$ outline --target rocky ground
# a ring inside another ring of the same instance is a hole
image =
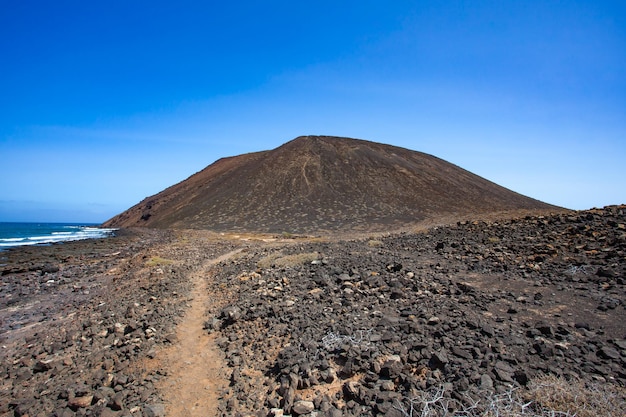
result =
[[[232,244],[198,237],[192,233],[149,230],[137,230],[130,232],[121,232],[113,238],[72,242],[48,246],[23,248],[0,253],[0,272],[2,284],[0,290],[0,416],[118,416],[123,415],[146,416],[163,414],[162,397],[155,386],[166,371],[158,360],[159,353],[176,339],[175,327],[185,312],[192,288],[189,278],[205,260],[230,250]]]
[[[217,415],[404,416],[420,393],[441,390],[454,408],[474,404],[490,392],[498,393],[524,387],[545,374],[619,387],[626,387],[626,206],[619,206],[587,211],[486,222],[465,222],[418,231],[348,240],[298,237],[275,239],[209,235],[198,232],[139,230],[110,239],[25,249],[1,254],[0,323],[0,416],[48,415],[157,416],[172,410],[171,378],[182,378],[172,367],[172,348],[186,342],[177,331],[184,323],[202,327],[219,354],[210,360],[220,362],[228,383],[206,385],[207,395],[217,394]],[[198,288],[206,296],[205,314],[197,324],[188,312],[197,308]],[[194,382],[182,379],[177,382],[181,387]]]

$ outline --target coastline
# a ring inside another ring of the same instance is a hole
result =
[[[97,239],[113,236],[117,228],[107,228],[102,226],[102,224],[88,223],[58,223],[36,222],[0,222],[0,251],[16,247],[31,246],[39,246],[88,239]]]

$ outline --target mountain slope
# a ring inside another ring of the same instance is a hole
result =
[[[522,209],[549,209],[554,207],[516,193],[433,156],[403,148],[355,139],[320,136],[302,136],[272,150],[221,159],[185,180],[143,201],[105,223],[109,227],[198,228],[216,230],[271,232],[312,232],[320,230],[382,230],[444,215],[464,216],[469,214]]]

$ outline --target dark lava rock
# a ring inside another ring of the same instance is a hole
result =
[[[206,282],[211,295],[225,302],[208,313],[205,327],[211,330],[225,359],[231,384],[218,404],[221,415],[270,415],[270,408],[289,413],[356,416],[403,415],[396,406],[407,403],[416,393],[446,387],[450,399],[479,398],[485,390],[500,394],[512,387],[522,389],[540,375],[563,375],[591,383],[598,380],[605,384],[626,385],[626,323],[623,319],[626,303],[625,273],[626,231],[614,225],[626,224],[626,207],[619,206],[581,212],[485,221],[466,221],[413,233],[389,234],[371,239],[276,239],[270,243],[246,241],[247,249],[234,260],[217,265]],[[190,289],[190,275],[203,263],[232,248],[227,242],[216,246],[198,241],[183,247],[174,233],[144,230],[136,240],[129,235],[124,244],[77,245],[71,250],[45,249],[34,254],[20,251],[20,261],[3,261],[0,295],[0,335],[6,359],[0,362],[0,374],[9,390],[0,394],[0,414],[29,415],[131,415],[160,415],[161,396],[154,386],[167,370],[142,375],[140,364],[163,347],[175,342],[173,325],[180,320]],[[153,255],[150,244],[169,241],[178,265],[159,265],[160,273],[145,266]],[[40,273],[46,263],[61,266],[58,272]],[[318,263],[293,261],[315,252]],[[285,264],[267,259],[290,259]]]

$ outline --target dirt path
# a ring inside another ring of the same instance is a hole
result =
[[[222,357],[215,343],[215,336],[209,334],[203,328],[206,311],[212,309],[219,301],[211,297],[206,288],[206,279],[210,274],[211,267],[239,253],[242,249],[238,249],[206,262],[200,270],[192,275],[193,289],[191,295],[192,299],[189,308],[181,322],[177,327],[177,343],[165,352],[167,377],[159,387],[166,402],[166,416],[201,416],[205,417],[216,416],[218,412],[217,406],[220,393],[227,387],[228,382]]]

